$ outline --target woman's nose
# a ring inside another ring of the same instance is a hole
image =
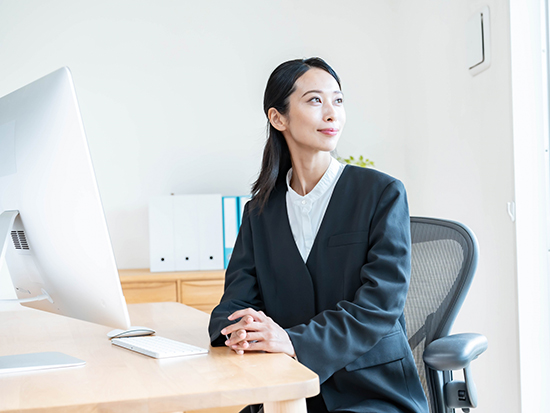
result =
[[[324,116],[324,120],[327,121],[335,121],[336,119],[336,112],[332,104],[329,103],[325,105]]]

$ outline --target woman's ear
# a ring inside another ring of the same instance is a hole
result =
[[[268,118],[271,125],[276,129],[282,132],[283,131],[287,129],[286,122],[286,118],[281,114],[273,107],[268,110]]]

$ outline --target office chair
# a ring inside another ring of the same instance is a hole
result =
[[[479,334],[464,334],[448,335],[467,293],[474,275],[477,264],[478,247],[475,235],[465,226],[456,222],[431,218],[411,217],[412,256],[411,279],[408,296],[405,306],[405,315],[409,344],[413,353],[424,390],[428,398],[431,413],[453,413],[455,408],[459,408],[468,413],[470,408],[477,407],[477,395],[475,385],[471,376],[470,363],[487,349],[487,339]],[[464,381],[452,380],[452,370],[464,370]]]

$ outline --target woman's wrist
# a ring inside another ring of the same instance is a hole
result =
[[[286,354],[293,358],[296,358],[296,355],[294,347],[291,339],[288,333],[285,329],[282,330],[285,332],[287,340],[288,340],[288,347],[287,351],[285,351]]]

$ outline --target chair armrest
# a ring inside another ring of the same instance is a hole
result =
[[[475,359],[486,350],[488,346],[488,342],[486,337],[480,334],[468,333],[462,333],[443,337],[433,341],[426,347],[423,356],[425,364],[431,369],[440,371],[457,370],[464,369]]]

